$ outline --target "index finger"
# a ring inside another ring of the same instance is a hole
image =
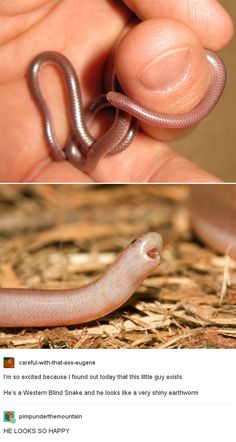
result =
[[[214,50],[220,50],[230,41],[233,35],[233,23],[228,13],[220,4],[217,0],[161,0],[124,0],[125,4],[142,20],[153,18],[162,18],[166,17],[176,19],[181,21],[188,25],[196,34],[204,47]]]

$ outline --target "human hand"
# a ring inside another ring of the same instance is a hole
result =
[[[26,76],[29,63],[36,54],[45,50],[53,50],[61,52],[69,58],[78,71],[85,105],[100,93],[105,61],[130,18],[130,13],[121,2],[110,0],[63,0],[22,0],[20,4],[15,0],[0,5],[0,13],[2,24],[0,35],[0,52],[1,74],[0,79],[1,113],[0,146],[1,152],[0,181],[75,182],[97,181],[120,182],[167,182],[195,182],[212,181],[216,179],[171,149],[164,141],[178,138],[184,135],[183,131],[155,129],[145,126],[128,149],[119,155],[102,159],[94,172],[90,177],[72,166],[69,162],[54,162],[49,155],[42,128],[42,121],[29,92]],[[231,19],[216,0],[184,0],[180,2],[157,0],[126,0],[127,6],[143,20],[150,19],[134,27],[119,44],[116,51],[116,69],[120,82],[130,96],[145,106],[162,112],[179,113],[192,109],[203,96],[209,82],[209,69],[203,46],[217,51],[227,44],[233,33]],[[62,144],[70,130],[67,118],[66,105],[59,76],[55,73],[53,68],[45,68],[42,73],[43,90],[52,110],[58,137]],[[161,61],[156,67],[156,74],[145,71],[144,75],[151,83],[151,92],[137,80],[138,70],[153,59]],[[101,134],[106,123],[104,119],[94,127],[96,135]],[[166,53],[172,54],[168,61]]]

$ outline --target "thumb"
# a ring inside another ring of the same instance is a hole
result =
[[[116,51],[115,64],[117,76],[126,94],[144,107],[160,112],[172,114],[182,114],[194,108],[199,102],[205,93],[210,81],[210,70],[204,49],[193,31],[183,23],[173,19],[161,18],[148,20],[137,25],[122,39]],[[187,129],[163,129],[143,125],[146,132],[153,137],[163,140],[171,140],[181,137]]]

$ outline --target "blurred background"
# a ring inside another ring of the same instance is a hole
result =
[[[171,144],[176,150],[217,176],[223,180],[230,182],[236,182],[236,126],[235,122],[236,112],[236,39],[235,35],[229,46],[220,53],[226,64],[228,76],[227,81],[226,88],[220,102],[215,109],[199,126],[195,131],[184,139]],[[235,26],[236,24],[236,0],[221,0],[220,2],[230,14]]]

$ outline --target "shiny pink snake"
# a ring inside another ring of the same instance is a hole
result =
[[[95,281],[82,287],[59,290],[27,289],[19,288],[15,289],[7,288],[0,288],[0,327],[35,327],[65,325],[85,323],[102,317],[115,310],[127,301],[144,280],[160,263],[160,252],[162,248],[162,238],[157,232],[149,232],[134,240],[117,258],[109,269]]]
[[[42,116],[45,135],[51,157],[57,161],[69,160],[74,166],[88,173],[92,172],[102,158],[108,155],[115,155],[128,147],[135,137],[138,127],[138,120],[153,126],[173,129],[191,127],[206,117],[216,104],[223,92],[226,80],[226,71],[224,63],[220,57],[210,50],[205,50],[211,72],[211,78],[210,83],[202,99],[194,109],[184,114],[175,115],[160,113],[144,108],[127,96],[115,90],[115,85],[118,81],[113,70],[111,82],[112,90],[100,95],[84,111],[78,77],[75,69],[68,59],[62,54],[52,51],[43,52],[39,54],[32,60],[29,70],[29,84],[32,95]],[[63,75],[68,92],[72,133],[68,136],[64,148],[60,145],[55,132],[52,116],[49,108],[42,94],[39,81],[41,66],[47,63],[56,65]],[[106,107],[112,107],[115,111],[114,121],[109,129],[97,141],[90,133],[89,126],[96,114]]]

